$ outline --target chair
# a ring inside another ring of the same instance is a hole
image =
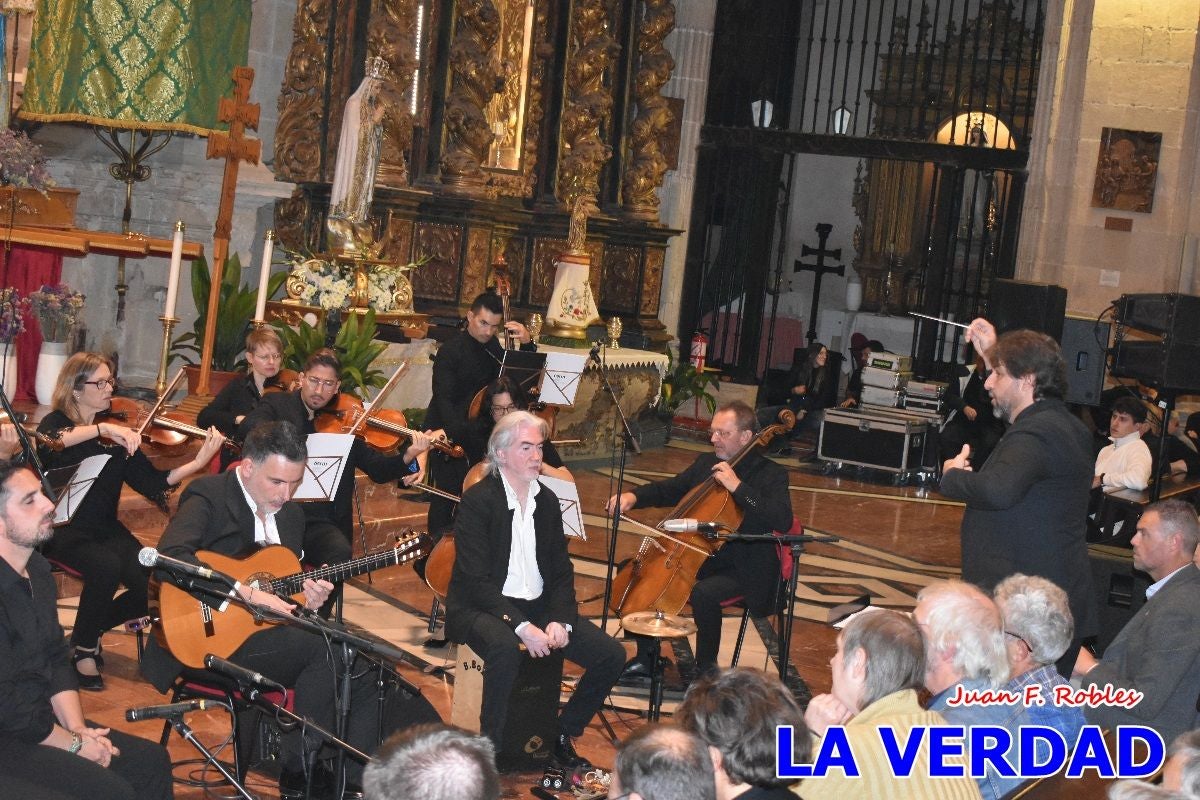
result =
[[[728,599],[721,603],[723,608],[740,606],[743,610],[738,634],[733,655],[731,661],[731,667],[737,667],[745,635],[751,614],[742,594]],[[784,584],[788,583],[792,577],[795,565],[790,547],[781,542],[776,544],[780,562],[780,582]],[[803,527],[798,517],[793,517],[792,525],[786,533],[788,535],[798,535],[802,533]],[[782,607],[775,612],[778,618],[778,629],[782,633],[784,625],[784,611]],[[790,602],[791,598],[784,598],[784,603]]]
[[[186,669],[172,688],[170,702],[174,703],[194,699],[217,700],[227,704],[232,714],[232,739],[234,758],[234,772],[240,782],[244,781],[253,752],[252,745],[259,740],[264,722],[261,710],[254,706],[240,691],[236,682],[208,670]],[[294,692],[271,690],[262,692],[263,697],[289,710],[293,709]],[[159,744],[166,746],[173,728],[170,721],[165,721]],[[253,726],[254,737],[248,739],[246,728]],[[252,720],[244,715],[251,712],[257,712]]]

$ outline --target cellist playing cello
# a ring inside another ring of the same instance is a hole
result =
[[[756,535],[788,530],[793,525],[787,471],[755,450],[747,453],[732,467],[729,462],[756,437],[757,422],[754,410],[743,402],[733,402],[719,407],[712,418],[709,434],[714,453],[700,454],[686,470],[674,477],[641,486],[610,498],[605,508],[609,514],[622,513],[636,507],[672,507],[693,488],[712,477],[719,490],[727,491],[744,516],[738,532]],[[775,543],[732,541],[724,544],[700,569],[688,600],[697,626],[696,659],[698,675],[716,668],[721,635],[723,601],[743,596],[753,616],[763,616],[773,612],[772,604],[781,596],[780,564]],[[650,678],[650,661],[656,640],[638,636],[638,655],[627,663],[622,678]]]

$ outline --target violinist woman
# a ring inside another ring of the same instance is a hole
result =
[[[636,507],[674,506],[692,489],[711,478],[714,496],[725,491],[745,515],[738,531],[749,535],[789,531],[793,517],[786,470],[752,448],[733,466],[728,462],[746,449],[756,437],[756,412],[743,402],[733,402],[717,408],[710,426],[711,454],[700,454],[685,471],[674,477],[644,485],[610,498],[605,508],[609,514],[622,513]],[[760,617],[773,613],[781,597],[780,561],[774,542],[736,542],[725,543],[700,569],[688,600],[697,626],[695,661],[699,675],[716,668],[721,632],[723,602],[741,595],[753,616]],[[638,655],[626,665],[625,677],[650,677],[650,662],[656,640],[639,636]]]
[[[168,493],[187,477],[206,467],[225,439],[212,427],[193,460],[169,471],[155,468],[139,449],[141,442],[137,431],[102,418],[109,409],[116,383],[111,362],[101,354],[83,352],[70,356],[60,372],[53,395],[53,410],[41,421],[37,430],[64,445],[59,452],[41,446],[39,452],[46,470],[69,468],[96,454],[111,456],[68,523],[58,528],[47,547],[47,555],[80,573],[84,582],[71,640],[74,647],[73,662],[82,689],[98,691],[104,688],[100,639],[103,632],[121,623],[147,614],[147,572],[137,561],[141,544],[117,517],[122,484],[126,484],[165,510]],[[121,584],[126,590],[114,598]]]
[[[469,436],[463,444],[470,464],[475,464],[484,459],[488,440],[497,422],[509,413],[518,410],[528,410],[527,398],[519,384],[510,375],[502,375],[485,387],[483,400],[479,415],[473,418]],[[553,443],[548,438],[544,443],[541,474],[572,481],[573,477],[566,467]]]
[[[248,367],[246,375],[230,381],[222,390],[197,416],[197,425],[201,427],[215,427],[228,437],[234,435],[245,416],[257,406],[266,388],[280,386],[278,378],[282,363],[283,344],[278,334],[272,329],[263,327],[253,330],[246,337],[246,356]]]

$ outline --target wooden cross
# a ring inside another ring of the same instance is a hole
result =
[[[208,139],[206,159],[222,158],[226,160],[214,232],[212,259],[210,263],[211,281],[207,312],[209,323],[206,327],[201,354],[201,368],[197,388],[197,395],[208,395],[212,353],[216,330],[215,320],[217,316],[224,263],[228,253],[235,196],[240,162],[258,163],[261,152],[261,140],[245,138],[245,128],[257,130],[260,116],[260,104],[248,102],[254,77],[254,69],[244,66],[234,67],[232,79],[234,85],[233,96],[220,98],[218,109],[218,120],[229,123],[229,133],[213,132]]]
[[[797,259],[794,263],[794,272],[813,271],[815,275],[810,314],[810,322],[806,335],[809,344],[813,343],[817,336],[816,323],[822,278],[824,274],[829,273],[844,276],[844,265],[831,266],[824,263],[825,258],[841,259],[841,248],[827,250],[825,246],[833,225],[826,223],[820,223],[815,227],[820,241],[815,249],[804,244],[801,257],[816,256],[815,263],[806,264]]]

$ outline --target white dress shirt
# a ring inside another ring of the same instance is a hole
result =
[[[275,517],[277,512],[269,512],[264,515],[260,516],[257,504],[246,489],[241,477],[240,470],[235,468],[236,476],[246,501],[252,512],[255,522],[255,543],[264,545],[281,544]]]
[[[535,498],[540,489],[540,484],[537,480],[530,483],[523,510],[514,489],[501,470],[500,474],[505,493],[508,507],[512,512],[512,537],[507,574],[501,593],[508,597],[526,600],[533,600],[541,596],[543,589],[543,580],[538,567],[536,555],[536,537],[534,521]]]

